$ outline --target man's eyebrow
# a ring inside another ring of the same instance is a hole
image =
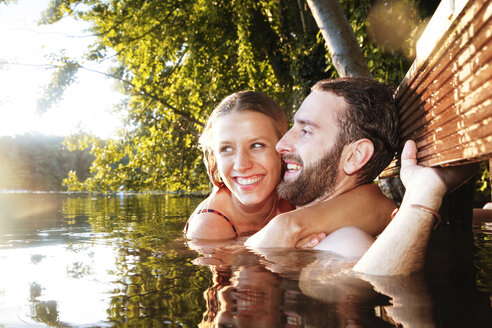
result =
[[[307,119],[295,118],[294,119],[295,123],[301,124],[302,125],[306,125],[313,126],[315,128],[319,128],[320,126],[315,121]]]

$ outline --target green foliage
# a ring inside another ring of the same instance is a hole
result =
[[[484,224],[483,230],[479,230],[473,235],[475,249],[474,260],[475,268],[477,269],[476,278],[476,282],[479,290],[483,291],[487,293],[492,293],[492,277],[490,273],[492,272],[492,238],[490,233],[490,229]]]
[[[91,177],[80,182],[72,172],[65,182],[69,189],[83,189],[96,191],[133,190],[190,190],[207,189],[209,185],[197,144],[205,119],[222,98],[233,92],[247,89],[261,91],[274,97],[290,116],[315,81],[336,76],[323,40],[305,1],[272,0],[266,1],[236,0],[231,1],[195,0],[152,1],[136,0],[108,1],[86,0],[57,0],[51,2],[42,22],[51,23],[67,14],[91,22],[93,32],[98,38],[96,44],[90,47],[87,59],[98,61],[111,57],[117,58],[118,64],[109,74],[115,78],[122,92],[128,95],[126,126],[119,140],[91,143],[91,152],[95,157],[91,170]],[[342,2],[375,78],[396,86],[409,65],[401,56],[388,55],[370,43],[365,34],[365,19],[370,0]],[[67,72],[60,70],[54,81],[72,81],[77,63],[67,60]],[[59,94],[47,88],[47,103],[58,100]]]
[[[62,146],[63,137],[57,137],[38,135],[27,135],[0,138],[0,157],[2,160],[0,163],[0,189],[19,190],[63,190],[61,183],[70,170],[76,170],[83,179],[89,176],[89,166],[93,159],[88,151],[81,151],[71,152]]]
[[[47,9],[43,12],[42,16],[39,22],[41,24],[49,24],[54,23],[62,19],[65,14],[71,12],[70,7],[70,1],[62,0],[51,0],[49,4]]]
[[[475,188],[474,199],[474,207],[481,208],[486,203],[491,201],[490,169],[487,162],[481,162],[480,165],[479,176],[476,182]]]

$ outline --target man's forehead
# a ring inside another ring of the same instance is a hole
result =
[[[320,127],[317,117],[314,116],[314,113],[311,113],[310,109],[304,110],[301,107],[296,113],[294,117],[294,123],[305,125],[310,125],[315,127],[318,128]]]
[[[308,95],[295,115],[294,120],[295,123],[312,125],[312,126],[319,127],[325,122],[332,122],[337,119],[347,106],[345,99],[331,92],[319,91],[314,91],[309,95]]]

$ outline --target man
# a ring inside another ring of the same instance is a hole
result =
[[[277,151],[281,153],[287,167],[284,178],[278,189],[280,196],[290,200],[301,212],[303,207],[327,201],[363,184],[370,184],[390,162],[396,150],[398,138],[397,131],[397,113],[390,89],[374,80],[359,78],[345,78],[337,80],[323,80],[314,85],[311,93],[305,100],[295,115],[293,126],[277,144]],[[416,166],[416,148],[414,142],[406,143],[403,153],[401,177],[407,191],[399,213],[372,247],[372,237],[355,228],[343,228],[329,235],[320,245],[322,249],[338,252],[346,256],[363,257],[354,268],[359,271],[376,274],[407,274],[421,268],[427,240],[433,225],[433,218],[438,211],[447,188],[470,173],[452,169],[447,170],[426,168]],[[259,232],[248,239],[245,245],[256,247],[293,246],[291,241],[305,237],[310,218],[301,221],[297,220],[293,229],[291,221],[283,222],[280,215]],[[329,220],[328,216],[312,220]],[[408,255],[411,246],[413,253]],[[367,204],[374,207],[378,204]]]
[[[282,154],[283,159],[287,165],[287,171],[278,189],[281,197],[285,197],[297,206],[304,206],[333,198],[359,185],[372,183],[379,174],[391,161],[396,151],[398,140],[397,113],[390,88],[373,80],[347,78],[345,79],[320,81],[313,86],[311,94],[307,97],[294,117],[294,125],[277,144],[277,151]]]
[[[318,217],[307,220],[302,216],[302,207],[328,201],[360,185],[370,184],[390,162],[396,151],[398,138],[397,123],[397,113],[390,88],[373,80],[358,78],[346,78],[337,80],[321,80],[312,87],[312,92],[304,101],[294,117],[294,125],[277,144],[277,151],[281,153],[287,168],[283,180],[278,187],[279,195],[294,204],[299,210],[278,216],[266,229],[270,232],[278,232],[265,246],[280,246],[284,247],[295,246],[299,240],[316,232],[327,232],[318,221],[329,221],[330,217]],[[386,204],[380,206],[390,206],[381,229],[375,233],[380,233],[389,221],[389,214],[394,208],[394,204]],[[347,221],[347,226],[355,223]],[[366,204],[370,206],[379,204]]]

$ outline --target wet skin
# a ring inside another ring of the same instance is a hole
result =
[[[322,158],[324,154],[328,153],[333,147],[335,143],[340,129],[337,125],[337,116],[342,113],[346,106],[345,100],[341,97],[329,92],[314,91],[306,98],[299,109],[295,114],[293,127],[281,138],[276,147],[277,151],[282,154],[287,165],[287,171],[284,176],[284,180],[289,181],[295,180],[301,173],[303,168],[311,165]],[[331,111],[326,111],[327,105],[325,104],[330,104]]]
[[[280,156],[276,151],[275,147],[279,137],[276,132],[273,121],[266,115],[256,112],[243,111],[225,115],[218,120],[214,128],[213,137],[213,149],[217,162],[218,171],[227,188],[231,191],[233,201],[247,212],[269,205],[271,207],[272,198],[276,196],[276,187],[281,177],[281,163]]]

